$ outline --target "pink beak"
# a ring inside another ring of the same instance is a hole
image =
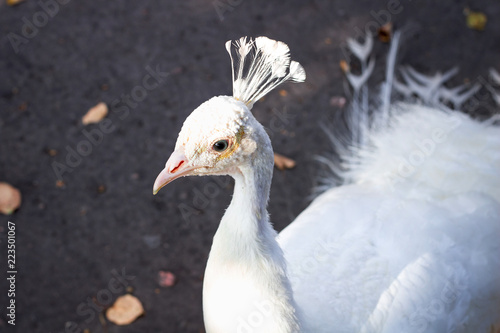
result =
[[[156,195],[160,189],[169,183],[178,178],[188,175],[191,171],[195,169],[194,167],[188,167],[188,160],[185,155],[183,151],[179,150],[175,150],[171,155],[166,163],[165,167],[160,173],[157,177],[154,183],[153,190],[153,194]]]

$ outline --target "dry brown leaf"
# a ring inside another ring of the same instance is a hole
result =
[[[93,123],[97,123],[103,119],[107,114],[108,113],[108,109],[107,105],[103,102],[100,102],[95,106],[88,111],[82,118],[82,123],[85,125]]]
[[[18,106],[18,110],[21,111],[26,111],[28,107],[28,103],[27,102],[23,102]]]
[[[108,320],[118,325],[127,325],[131,323],[144,313],[143,307],[140,301],[135,296],[128,294],[118,297],[114,304],[106,312],[106,316]]]
[[[7,5],[12,6],[16,5],[24,1],[25,0],[6,0]]]
[[[385,43],[389,42],[391,40],[392,34],[392,22],[388,22],[380,27],[378,30],[378,36],[379,40]]]
[[[16,209],[20,207],[21,203],[21,195],[20,191],[9,184],[4,182],[0,182],[0,212],[6,215],[12,214]]]
[[[487,18],[485,14],[481,12],[476,12],[472,11],[467,8],[464,11],[464,12],[466,16],[466,22],[468,27],[472,29],[481,31],[484,30],[485,26],[487,22]]]
[[[286,90],[282,89],[279,91],[280,96],[285,97],[289,94],[288,93]]]
[[[276,167],[280,170],[290,169],[295,167],[296,163],[295,161],[289,158],[279,154],[275,153],[274,154],[274,163]]]
[[[176,281],[176,277],[175,276],[172,272],[166,271],[159,271],[158,274],[158,281],[160,286],[165,287],[170,287],[174,285]]]
[[[55,149],[48,149],[46,150],[49,156],[53,157],[57,155],[58,153],[59,152]]]
[[[344,73],[349,73],[350,71],[350,67],[348,63],[344,60],[341,60],[339,64],[340,66],[340,67]]]

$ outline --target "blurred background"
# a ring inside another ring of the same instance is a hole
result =
[[[388,44],[377,37],[379,28],[388,22],[405,32],[397,62],[429,74],[459,66],[461,71],[451,80],[452,85],[487,81],[489,68],[500,69],[500,1],[411,1],[405,0],[327,1],[201,0],[136,2],[128,1],[26,0],[10,6],[2,0],[0,7],[0,180],[17,188],[23,196],[20,207],[10,215],[0,216],[0,332],[204,332],[201,303],[203,274],[213,235],[231,197],[233,184],[229,178],[182,178],[153,196],[152,184],[171,152],[184,119],[200,104],[213,96],[232,94],[230,62],[223,43],[243,36],[265,36],[288,43],[294,60],[301,62],[307,73],[306,83],[282,85],[254,107],[254,114],[269,131],[275,151],[296,161],[294,169],[275,170],[269,209],[275,228],[280,231],[307,206],[320,169],[313,157],[332,150],[319,125],[343,110],[346,83],[339,62],[350,57],[345,44],[348,37],[359,38],[367,31],[375,36],[376,71],[372,78],[374,87],[383,76]],[[141,301],[145,314],[129,325],[119,326],[109,321],[104,313],[118,297],[130,293]],[[6,308],[8,304],[7,257],[8,221],[15,223],[16,267],[15,297],[16,307],[15,326],[9,325]],[[84,125],[81,120],[89,110],[103,101],[109,112],[101,122]],[[470,113],[489,113],[487,103],[470,109]],[[471,13],[479,13],[479,24],[467,21]]]

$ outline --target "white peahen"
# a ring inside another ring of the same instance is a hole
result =
[[[500,318],[500,131],[493,120],[479,122],[462,113],[418,104],[390,104],[390,98],[383,98],[372,121],[368,121],[366,91],[360,88],[367,77],[347,73],[360,103],[354,103],[352,122],[354,143],[342,152],[344,185],[330,189],[316,198],[278,237],[270,222],[266,209],[273,170],[273,152],[267,132],[250,111],[255,102],[286,80],[305,81],[305,71],[299,63],[291,61],[287,45],[264,37],[254,39],[244,38],[225,44],[233,64],[233,96],[214,97],[198,107],[185,121],[172,154],[154,183],[154,193],[176,178],[192,175],[231,175],[235,180],[234,195],[214,237],[204,279],[203,300],[204,321],[207,333],[290,332],[489,332],[491,326]],[[402,94],[413,83],[411,70],[406,70],[408,86],[396,82],[390,69],[383,96],[395,86]],[[361,58],[365,71],[371,71],[374,65],[365,58],[366,47],[351,40],[350,47]],[[431,93],[451,91],[442,87],[443,78]],[[394,47],[389,58],[389,66],[394,67]],[[425,78],[413,73],[420,83]]]

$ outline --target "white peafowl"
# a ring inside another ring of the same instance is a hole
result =
[[[291,61],[287,45],[264,37],[252,39],[245,38],[225,44],[233,64],[233,96],[214,97],[196,108],[184,123],[172,154],[154,184],[154,193],[176,178],[192,175],[231,175],[235,181],[233,197],[214,237],[205,273],[203,291],[204,322],[208,333],[289,332],[489,332],[492,324],[500,319],[500,131],[492,119],[482,122],[443,107],[390,103],[390,90],[394,85],[401,93],[427,78],[406,69],[407,86],[395,81],[393,71],[389,69],[380,106],[368,122],[366,90],[360,89],[367,77],[347,73],[359,102],[353,104],[351,121],[359,121],[352,130],[354,143],[342,152],[344,185],[329,189],[318,197],[278,236],[272,226],[266,209],[273,170],[273,152],[267,132],[250,111],[254,103],[284,81],[305,81],[305,71],[299,63]],[[350,47],[361,60],[366,73],[374,68],[364,55],[371,48],[351,40]],[[447,90],[441,85],[451,74],[438,77],[441,81],[431,89],[432,99],[439,90],[445,96],[464,97],[458,90]],[[388,66],[394,68],[395,42],[390,52]]]

